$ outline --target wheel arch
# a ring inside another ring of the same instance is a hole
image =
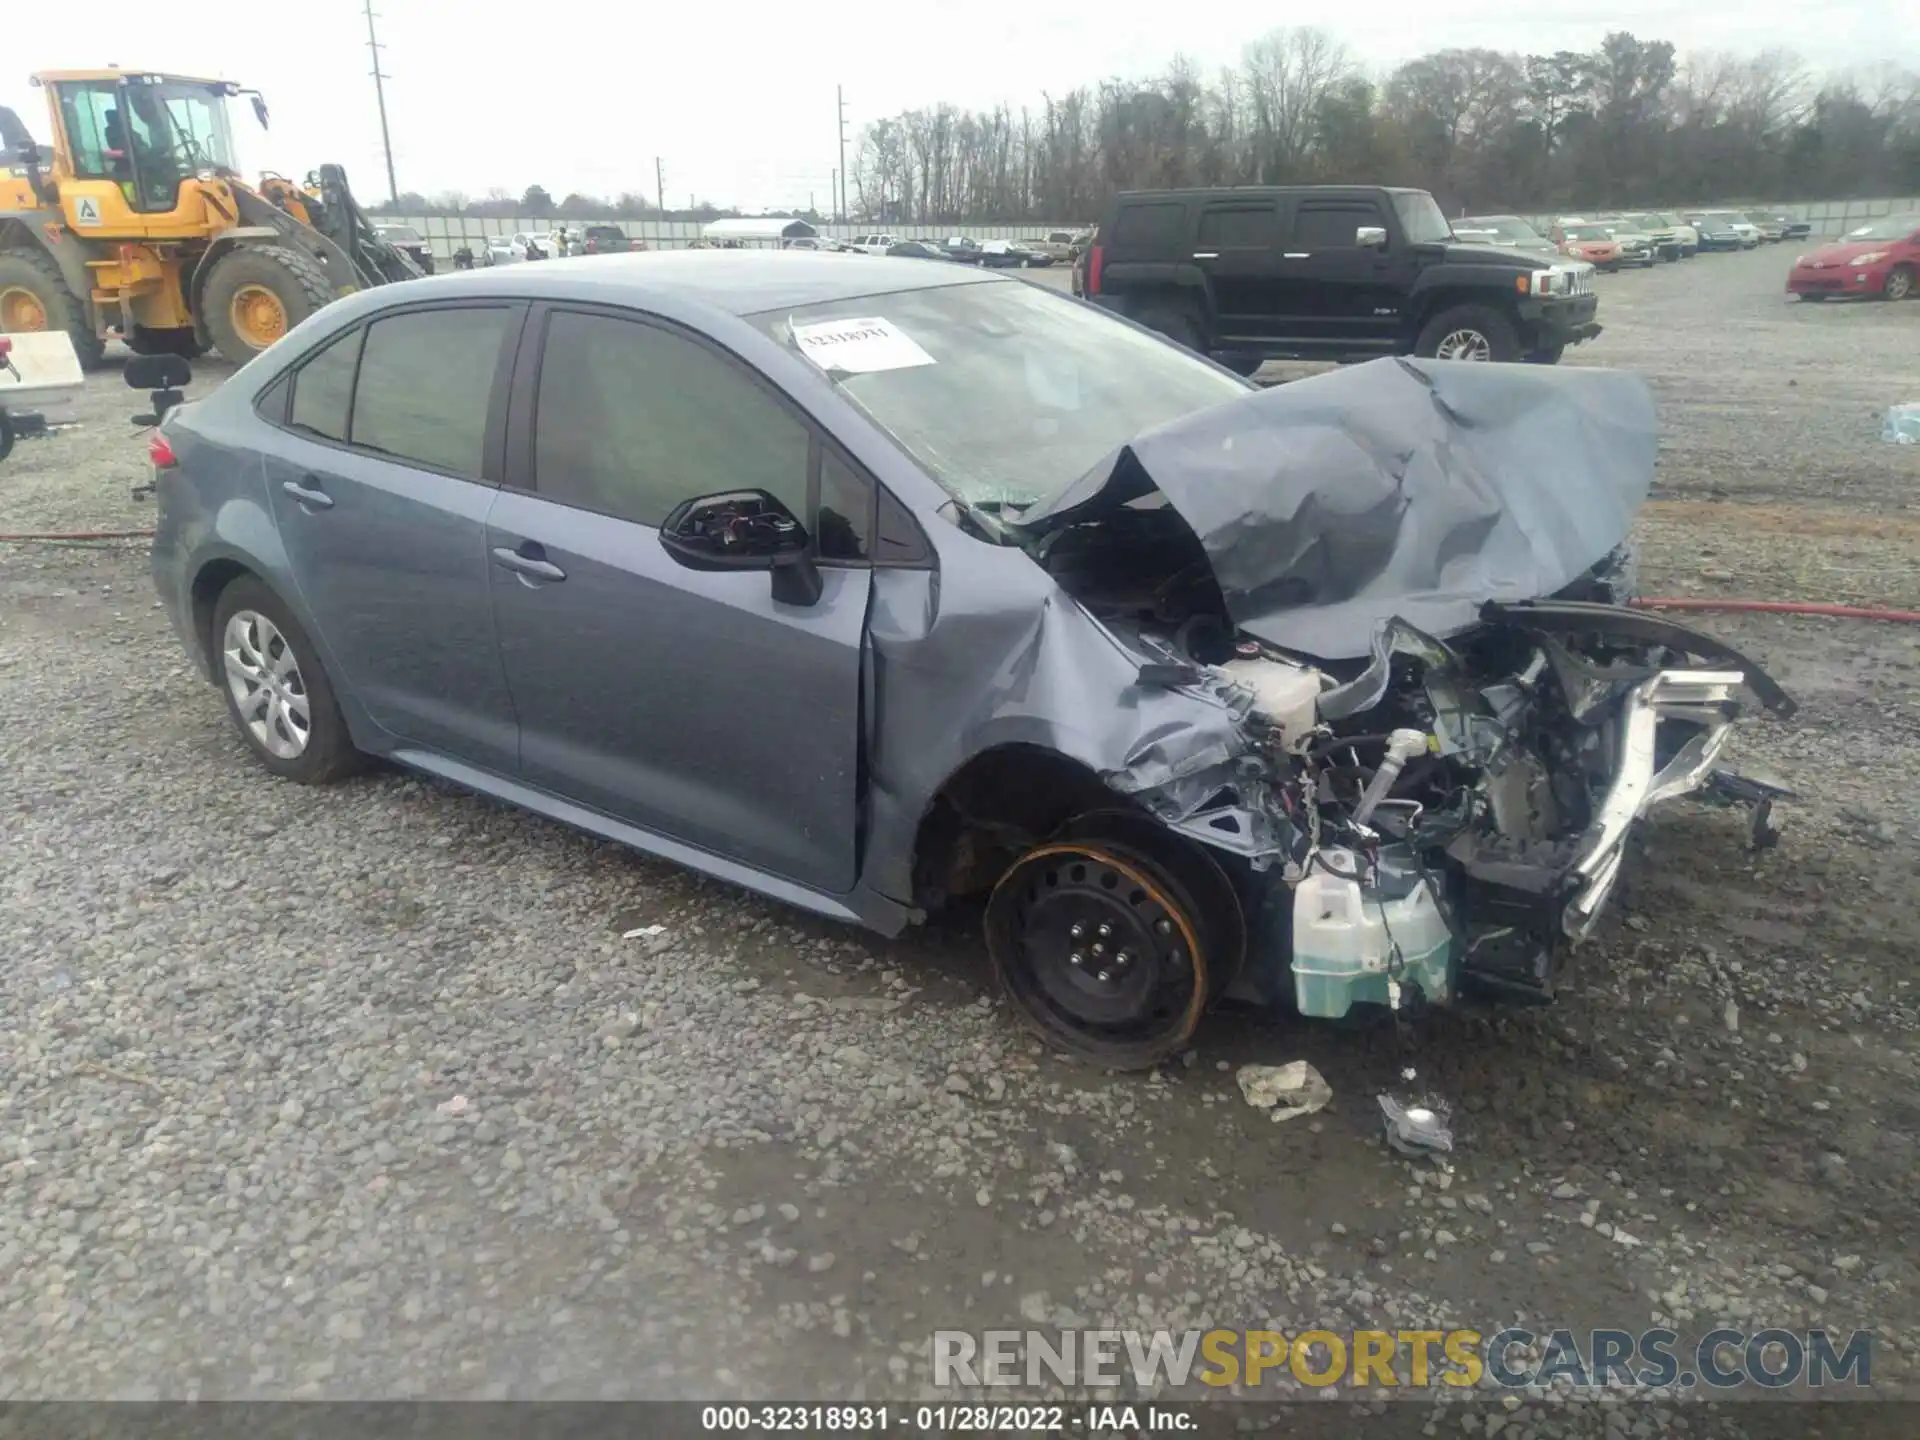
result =
[[[952,770],[930,796],[914,827],[910,871],[914,905],[932,911],[954,897],[983,893],[991,888],[1022,848],[1043,838],[1073,816],[1091,808],[1133,808],[1130,801],[1107,785],[1091,765],[1057,749],[1030,740],[1008,739],[977,750]]]
[[[89,326],[97,326],[97,318],[91,298],[92,285],[86,262],[86,245],[66,228],[64,216],[57,209],[0,214],[0,249],[18,249],[43,252],[52,259],[69,291],[79,304]]]
[[[1457,306],[1471,305],[1493,310],[1504,316],[1521,332],[1525,327],[1512,294],[1495,286],[1468,284],[1455,280],[1443,280],[1415,291],[1408,312],[1409,339],[1439,314]]]

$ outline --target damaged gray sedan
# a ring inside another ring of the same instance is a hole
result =
[[[560,262],[379,288],[333,304],[155,432],[155,582],[182,639],[263,765],[287,779],[318,783],[380,755],[817,912],[894,933],[957,901],[981,906],[992,961],[1009,997],[1052,1043],[1110,1066],[1147,1066],[1183,1048],[1210,1002],[1231,991],[1319,1016],[1443,1003],[1468,990],[1542,1001],[1568,949],[1592,932],[1618,882],[1628,835],[1652,806],[1707,786],[1754,800],[1719,768],[1732,723],[1751,700],[1785,715],[1792,703],[1749,661],[1705,635],[1631,608],[1627,531],[1652,479],[1655,417],[1641,381],[1606,371],[1382,360],[1265,392],[1133,325],[1018,280],[884,259],[694,251]]]

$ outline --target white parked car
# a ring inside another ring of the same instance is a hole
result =
[[[874,233],[856,236],[844,243],[843,248],[850,251],[871,255],[884,256],[893,245],[900,243],[899,237],[889,233]]]

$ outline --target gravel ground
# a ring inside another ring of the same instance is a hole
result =
[[[1582,956],[1568,994],[1551,1011],[1446,1013],[1405,1034],[1215,1015],[1186,1063],[1151,1077],[1100,1075],[1048,1056],[993,997],[972,932],[958,922],[889,942],[825,924],[438,784],[388,771],[320,792],[274,783],[256,770],[162,621],[139,548],[0,544],[0,955],[0,1397],[918,1396],[933,1328],[1080,1323],[1128,1328],[1568,1325],[1870,1328],[1877,1394],[1912,1393],[1920,1324],[1913,1245],[1920,803],[1919,631],[1769,616],[1703,622],[1769,664],[1804,706],[1794,721],[1748,727],[1742,753],[1800,791],[1776,849],[1750,855],[1735,814],[1682,806],[1653,826],[1619,923]],[[1920,306],[1795,305],[1780,293],[1789,254],[1777,248],[1602,279],[1604,336],[1571,358],[1646,372],[1664,413],[1659,492],[1642,530],[1651,591],[1920,604],[1920,450],[1878,440],[1884,407],[1920,397]],[[138,526],[141,441],[124,420],[140,398],[101,377],[81,402],[86,428],[24,445],[0,469],[0,531]],[[1759,1433],[1761,1410],[1482,1403],[1451,1393],[1392,1408],[1414,1430],[1517,1435]],[[1414,1166],[1381,1146],[1373,1097],[1408,1062],[1458,1107],[1453,1168]],[[1336,1093],[1328,1111],[1278,1127],[1240,1101],[1234,1065],[1309,1058]],[[1311,1407],[1329,1435],[1353,1428],[1346,1407]]]

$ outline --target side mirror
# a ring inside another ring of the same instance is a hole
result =
[[[134,357],[125,362],[124,379],[129,388],[149,391],[176,389],[191,382],[191,371],[186,359],[169,353]]]
[[[1357,228],[1355,238],[1356,245],[1363,248],[1385,248],[1388,241],[1387,231],[1384,227],[1372,226],[1362,226]]]
[[[752,489],[716,493],[683,502],[667,515],[660,528],[660,543],[677,562],[695,571],[764,570],[772,572],[773,599],[784,604],[811,605],[818,601],[823,589],[820,575],[812,560],[808,533],[781,501],[764,490]]]

